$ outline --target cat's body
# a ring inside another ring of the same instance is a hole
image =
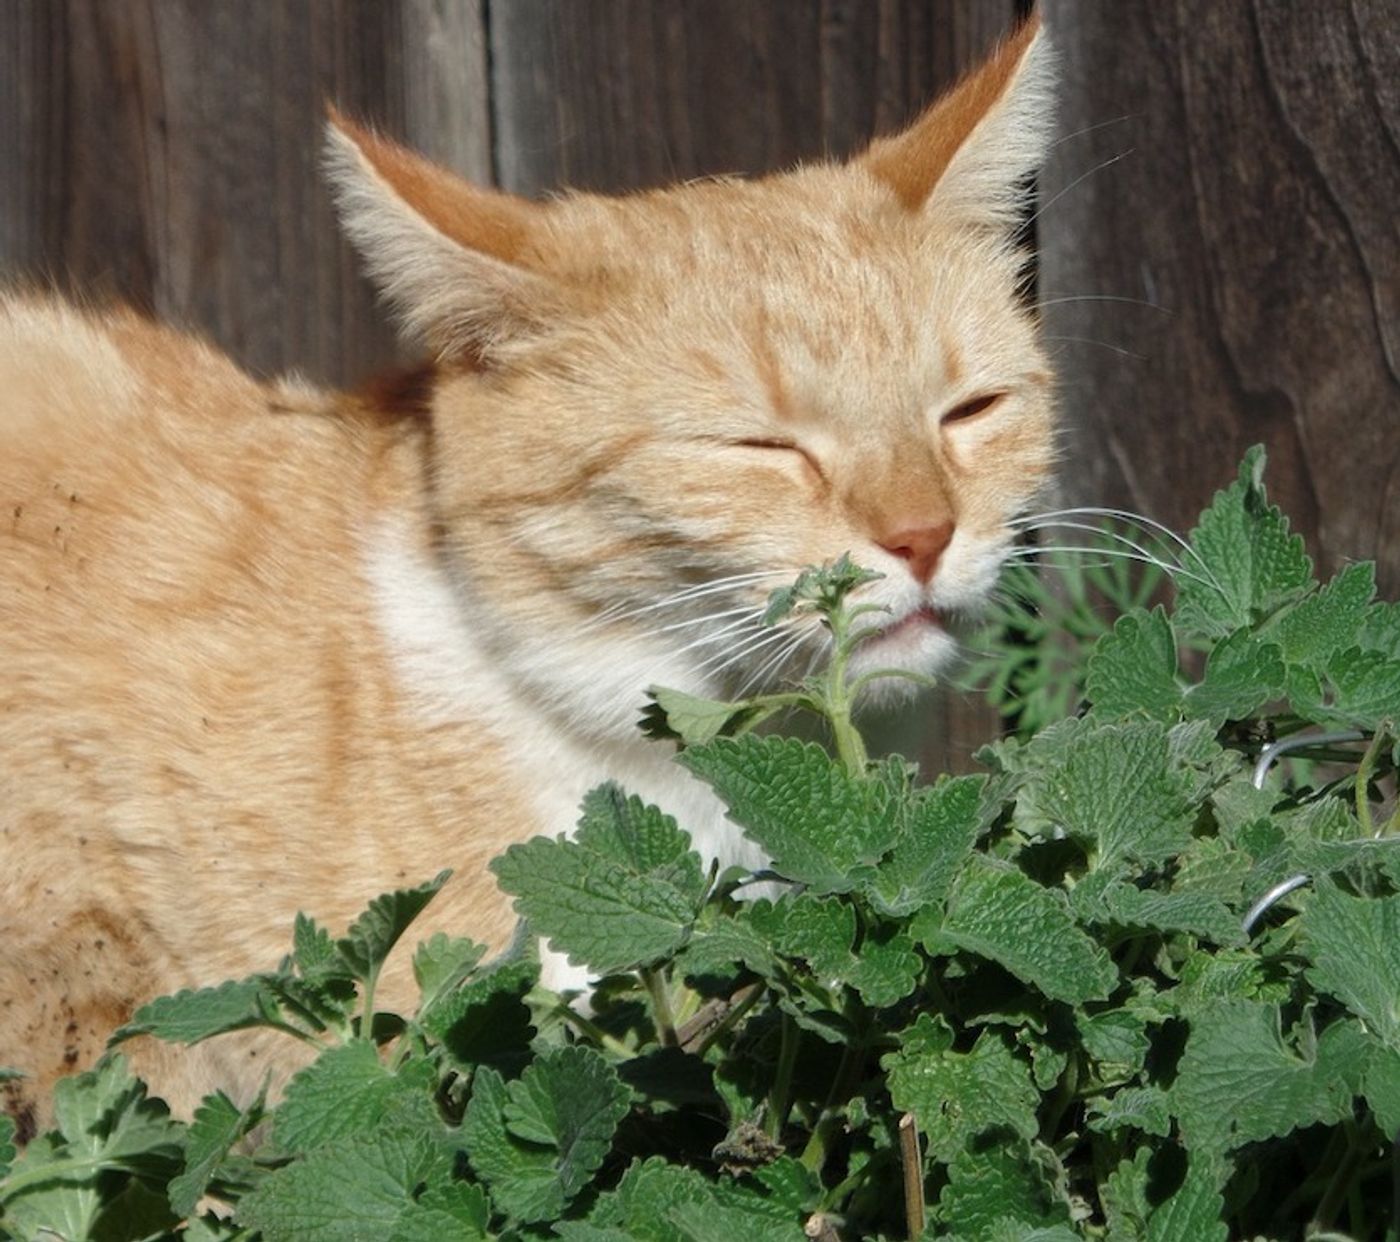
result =
[[[0,301],[0,1059],[35,1075],[11,1093],[11,1111],[29,1111],[59,1073],[91,1062],[111,1029],[150,996],[274,965],[299,908],[339,928],[376,892],[455,869],[424,923],[503,945],[515,921],[485,867],[511,841],[568,829],[584,790],[606,776],[675,813],[710,857],[756,863],[714,800],[634,728],[649,683],[720,695],[814,655],[820,634],[764,632],[756,619],[766,594],[803,566],[847,551],[889,575],[869,590],[893,615],[874,660],[930,668],[952,645],[938,619],[985,596],[1009,539],[1005,522],[1033,495],[1050,463],[1048,375],[1015,289],[1020,260],[1007,237],[1018,184],[1045,146],[1044,51],[1028,28],[943,106],[850,166],[818,166],[758,182],[708,182],[618,201],[579,196],[544,206],[472,189],[345,122],[334,133],[332,157],[348,231],[407,323],[436,349],[437,365],[355,396],[253,382],[207,346],[121,311],[90,313],[39,298]],[[260,1080],[273,1044],[230,1039],[172,1060],[139,1040],[136,1061],[182,1106],[215,1083],[241,1091]],[[380,993],[390,1003],[407,982],[402,961]]]

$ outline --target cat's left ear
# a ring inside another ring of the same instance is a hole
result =
[[[1039,168],[1049,148],[1053,127],[1055,61],[1037,12],[1033,14],[986,59],[901,133],[875,141],[856,161],[891,188],[905,206],[1000,229],[1015,227],[1027,179]]]

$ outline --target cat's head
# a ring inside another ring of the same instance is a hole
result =
[[[331,122],[329,156],[346,230],[405,326],[440,359],[432,403],[436,501],[448,555],[474,625],[516,675],[592,722],[633,717],[640,687],[653,681],[715,694],[807,666],[823,637],[813,626],[774,633],[758,623],[767,593],[805,567],[843,554],[886,575],[863,593],[891,610],[886,633],[865,645],[863,661],[933,672],[954,649],[944,622],[985,600],[1012,538],[1008,524],[1044,483],[1053,458],[1051,377],[1021,285],[1025,256],[1013,242],[1025,190],[1049,143],[1051,64],[1043,34],[1030,22],[910,127],[843,163],[814,164],[759,179],[710,179],[617,198],[575,193],[539,203],[476,187],[340,117]]]

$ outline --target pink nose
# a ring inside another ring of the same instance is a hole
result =
[[[905,530],[886,536],[879,541],[880,547],[892,554],[908,561],[910,571],[917,581],[926,585],[935,573],[941,558],[954,534],[954,524],[950,521],[934,526]]]

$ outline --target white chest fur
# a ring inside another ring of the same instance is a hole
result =
[[[568,729],[555,714],[538,707],[476,637],[466,603],[448,576],[417,549],[406,528],[387,524],[365,541],[365,570],[379,625],[404,692],[426,725],[474,721],[513,756],[517,770],[528,772],[538,831],[548,835],[573,832],[582,796],[606,779],[670,813],[689,834],[704,861],[762,867],[763,856],[725,816],[723,806],[710,790],[675,763],[668,744],[648,740],[628,724],[590,735]],[[644,689],[652,679],[647,666],[638,667],[630,685],[614,660],[610,674],[627,703],[618,718],[633,721],[644,706]],[[552,952],[545,957],[545,984],[559,989],[584,986],[586,974]],[[590,671],[581,667],[576,676],[587,677]]]

